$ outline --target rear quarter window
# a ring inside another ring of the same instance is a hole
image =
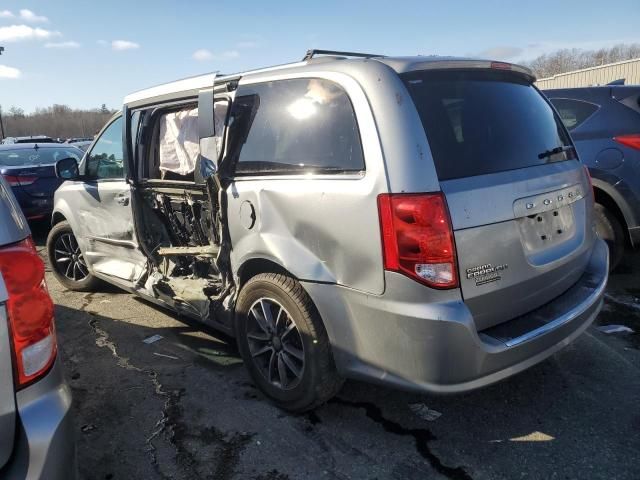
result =
[[[313,78],[274,81],[239,87],[230,111],[230,142],[228,150],[235,165],[235,175],[265,175],[344,172],[361,171],[365,168],[359,132],[355,114],[348,96],[340,86],[327,80]]]
[[[570,145],[570,140],[560,120],[540,93],[527,81],[512,73],[483,70],[442,70],[411,72],[401,76],[415,104],[429,142],[439,180],[445,180],[506,171],[574,158],[574,154],[570,150],[547,156],[543,154],[556,148]]]
[[[560,98],[552,98],[550,100],[558,112],[562,121],[568,130],[572,130],[579,127],[599,109],[598,105],[579,100]]]

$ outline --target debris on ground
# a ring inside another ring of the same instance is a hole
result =
[[[607,334],[618,333],[634,333],[634,330],[626,326],[622,325],[605,325],[601,326],[598,326],[597,329],[602,332]]]
[[[96,426],[92,424],[86,424],[81,426],[81,430],[83,433],[87,433],[96,429]]]
[[[175,360],[179,360],[179,357],[178,357],[171,355],[155,352],[152,353],[157,356],[171,359]]]
[[[143,342],[143,343],[148,344],[152,344],[162,339],[164,337],[160,336],[162,335],[156,334],[154,335],[153,335],[144,339]]]
[[[423,403],[413,403],[409,405],[410,410],[416,415],[424,420],[429,421],[433,421],[440,417],[442,414],[435,410],[428,408],[428,406]]]

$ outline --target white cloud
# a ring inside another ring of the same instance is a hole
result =
[[[45,23],[49,21],[47,17],[43,16],[36,15],[33,11],[26,9],[21,9],[19,13],[21,19],[28,22],[37,23]]]
[[[240,53],[236,50],[229,50],[218,53],[214,53],[209,50],[205,49],[199,49],[192,54],[192,58],[198,61],[221,60],[225,60],[239,57]]]
[[[37,39],[38,40],[46,40],[60,35],[60,32],[47,30],[40,28],[35,28],[25,25],[12,25],[5,27],[0,27],[0,42],[12,42]]]
[[[0,10],[0,18],[14,18],[15,16],[11,11],[7,10]]]
[[[131,41],[123,40],[115,40],[111,42],[111,46],[113,50],[117,51],[121,51],[135,49],[141,48],[139,44]]]
[[[78,42],[72,41],[65,41],[63,42],[50,42],[45,44],[44,47],[47,48],[54,48],[63,49],[78,48],[81,46]]]
[[[3,65],[0,65],[0,78],[9,79],[16,79],[20,77],[21,75],[21,71],[16,68]]]
[[[213,53],[210,51],[206,49],[198,49],[200,50],[196,50],[192,55],[192,58],[198,61],[204,61],[211,60],[213,57]]]

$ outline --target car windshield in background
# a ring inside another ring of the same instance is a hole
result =
[[[569,138],[553,110],[538,91],[527,81],[512,73],[480,70],[415,71],[402,76],[416,106],[429,142],[439,179],[444,180],[511,170],[575,158],[575,153],[570,146]]]
[[[55,164],[59,160],[65,158],[74,158],[80,162],[82,154],[76,148],[20,148],[22,149],[0,150],[0,166],[38,166]]]

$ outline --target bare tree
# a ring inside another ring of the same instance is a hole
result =
[[[618,44],[608,48],[603,48],[596,50],[566,49],[561,49],[549,54],[544,54],[525,64],[533,70],[538,78],[543,78],[570,71],[602,65],[636,58],[640,58],[640,44],[635,43],[633,44]]]
[[[109,110],[104,104],[99,108],[87,110],[73,109],[66,105],[55,104],[46,108],[37,108],[32,114],[25,114],[21,108],[12,106],[3,116],[5,131],[5,136],[46,135],[55,138],[90,137],[96,134],[114,112]]]

